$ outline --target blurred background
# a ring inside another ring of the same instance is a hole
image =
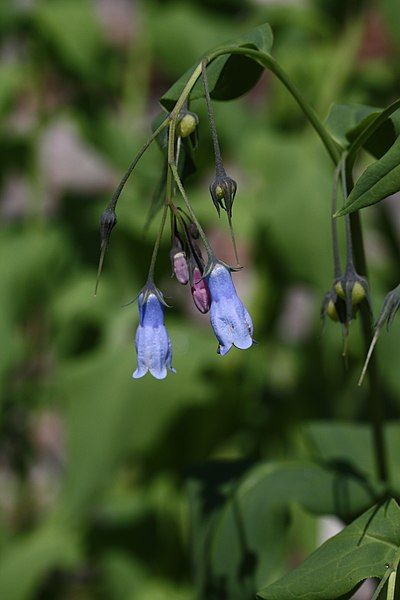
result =
[[[188,476],[209,460],[235,464],[307,455],[301,439],[301,423],[311,419],[365,419],[365,392],[354,385],[365,356],[356,321],[351,330],[348,372],[343,368],[340,327],[330,322],[321,337],[320,304],[333,279],[329,221],[332,169],[321,144],[282,85],[266,73],[249,95],[229,103],[213,104],[227,172],[239,183],[233,212],[241,260],[246,267],[234,280],[254,319],[257,345],[247,352],[232,351],[222,360],[207,317],[194,312],[189,291],[170,278],[168,236],[164,241],[157,267],[157,282],[174,308],[165,312],[177,371],[163,382],[131,379],[136,360],[133,343],[138,311],[134,304],[121,308],[136,296],[145,280],[158,221],[144,232],[148,208],[163,165],[158,147],[151,147],[124,191],[97,298],[93,294],[99,249],[98,222],[106,203],[132,157],[149,134],[152,119],[159,111],[158,98],[207,49],[267,21],[275,33],[274,54],[324,119],[333,101],[385,106],[400,95],[400,6],[397,0],[374,2],[340,0],[200,0],[196,1],[82,0],[2,0],[0,4],[0,336],[2,348],[0,366],[0,594],[2,598],[181,600],[200,597],[193,576],[195,569],[186,485]],[[363,211],[374,309],[379,311],[384,295],[399,282],[400,202],[392,197],[378,207]],[[204,100],[191,105],[200,117],[197,173],[186,183],[193,205],[221,258],[233,260],[225,218],[218,219],[207,190],[213,175],[213,158]],[[329,527],[295,507],[280,573],[300,562],[321,540]],[[400,392],[398,361],[399,325],[379,341],[387,416],[398,415]]]

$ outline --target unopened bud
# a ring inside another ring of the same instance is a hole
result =
[[[199,311],[204,314],[208,312],[210,308],[211,298],[209,290],[206,281],[202,277],[202,275],[198,267],[194,267],[193,272],[191,290],[194,302]]]
[[[368,288],[368,284],[366,279],[357,274],[353,267],[345,271],[346,273],[335,281],[334,288],[337,295],[346,303],[347,319],[349,323],[354,317],[361,303],[366,299],[369,304]]]
[[[361,283],[360,281],[356,280],[350,283],[352,304],[356,305],[362,302],[365,298],[367,294],[367,291],[365,282]],[[343,286],[342,281],[338,280],[335,285],[335,290],[340,298],[345,299],[346,295]]]
[[[102,214],[100,220],[100,233],[101,241],[102,245],[108,243],[109,238],[113,229],[117,222],[115,211],[111,208],[107,208]]]
[[[185,253],[183,249],[181,241],[177,235],[175,235],[173,240],[173,244],[172,248],[170,252],[170,256],[172,267],[173,272],[178,282],[185,286],[189,280],[189,269]]]
[[[232,207],[237,189],[237,183],[227,175],[222,176],[217,176],[211,184],[210,187],[210,193],[214,204],[219,214],[221,206],[225,210],[230,218],[232,214]]]
[[[328,317],[332,320],[336,322],[339,321],[339,316],[335,306],[335,304],[332,299],[330,299],[327,305],[326,309],[326,313]]]
[[[322,304],[321,311],[321,318],[324,322],[327,316],[334,322],[341,322],[342,324],[346,323],[347,319],[346,310],[346,305],[343,299],[338,296],[335,290],[330,290],[325,296]]]
[[[189,270],[186,258],[185,251],[178,251],[172,256],[173,270],[176,278],[179,283],[183,285],[187,284],[189,280]]]
[[[177,133],[179,137],[185,138],[189,137],[195,131],[199,121],[198,116],[194,113],[186,111],[183,115],[179,121],[177,125]]]
[[[112,230],[116,224],[117,220],[114,208],[108,207],[102,214],[100,218],[100,239],[101,237],[100,255],[97,274],[95,288],[95,294],[96,296],[105,255],[109,241]]]

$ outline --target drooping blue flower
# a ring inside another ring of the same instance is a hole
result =
[[[246,349],[253,345],[253,341],[252,337],[253,331],[253,325],[250,315],[237,295],[232,279],[230,271],[226,266],[219,262],[216,262],[207,276],[207,281],[211,297],[210,319],[213,330],[219,342],[218,354],[225,355],[233,345],[240,349]]]
[[[138,299],[139,318],[140,320],[136,334],[135,342],[138,366],[132,376],[134,378],[141,378],[149,371],[157,379],[164,379],[167,374],[167,368],[174,373],[176,371],[172,367],[172,345],[164,323],[164,312],[161,300],[162,296],[160,290],[146,288],[140,295]]]

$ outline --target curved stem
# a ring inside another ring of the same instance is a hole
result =
[[[301,93],[295,85],[290,79],[284,70],[274,58],[270,55],[260,51],[245,47],[236,47],[238,48],[227,47],[215,51],[208,56],[208,62],[210,62],[220,55],[227,54],[240,54],[252,58],[265,68],[273,72],[285,86],[291,94],[319,136],[327,151],[335,164],[339,161],[341,153],[340,149],[332,138],[314,110],[304,98]]]
[[[108,208],[114,210],[124,187],[132,172],[136,166],[140,159],[151,144],[159,134],[167,125],[170,119],[169,115],[154,132],[141,148],[129,166],[122,178],[109,203]]]

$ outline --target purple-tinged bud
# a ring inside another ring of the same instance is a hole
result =
[[[209,311],[211,302],[211,298],[207,283],[202,277],[201,272],[198,267],[194,267],[192,277],[192,281],[191,290],[194,302],[198,310],[203,314],[207,313]]]
[[[184,251],[179,251],[174,254],[172,258],[173,266],[173,270],[176,278],[179,283],[183,285],[187,284],[189,280],[189,270],[188,265]]]
[[[186,255],[183,249],[182,244],[180,239],[175,234],[172,248],[170,252],[170,256],[172,267],[173,272],[178,282],[185,286],[189,280],[189,269],[187,260]]]
[[[214,204],[217,210],[219,215],[221,206],[227,213],[230,218],[232,215],[232,207],[237,189],[237,185],[235,181],[225,174],[221,176],[217,176],[211,184],[210,187],[210,193]]]

